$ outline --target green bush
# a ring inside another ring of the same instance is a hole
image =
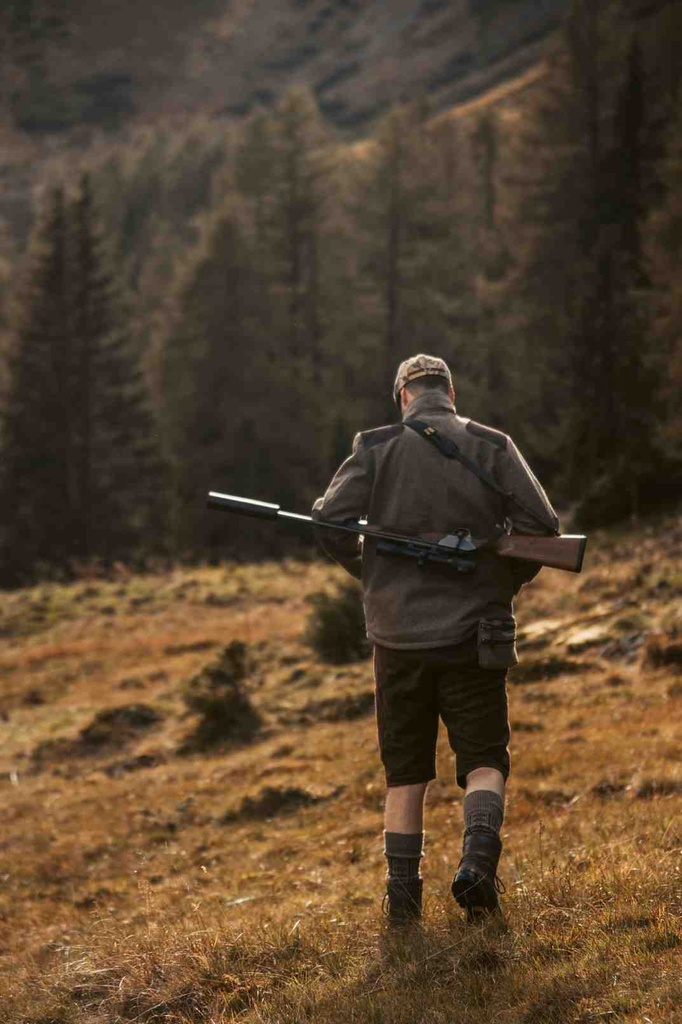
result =
[[[335,664],[343,664],[365,659],[371,653],[371,646],[366,636],[365,620],[360,588],[354,583],[349,582],[341,587],[335,594],[320,592],[310,595],[307,599],[312,606],[312,610],[308,617],[305,640],[323,662]]]
[[[189,711],[200,716],[199,723],[193,735],[188,738],[182,748],[183,752],[201,749],[225,742],[249,742],[260,728],[260,720],[241,684],[246,675],[248,648],[242,641],[234,641],[222,651],[217,660],[202,669],[200,673],[189,681],[183,694],[183,700]]]

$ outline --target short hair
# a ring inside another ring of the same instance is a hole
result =
[[[440,375],[431,374],[419,377],[407,383],[405,387],[411,395],[415,396],[423,393],[427,391],[441,391],[447,395],[449,392],[450,385],[446,378]]]

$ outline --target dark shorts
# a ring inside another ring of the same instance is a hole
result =
[[[457,783],[465,789],[467,774],[477,768],[486,767],[498,769],[507,779],[510,767],[508,745],[510,736],[506,690],[506,669],[495,670],[479,668],[476,638],[462,643],[433,649],[397,650],[374,645],[377,718],[380,750],[388,787],[429,782],[436,777],[436,745],[440,717],[446,726],[451,748],[455,754]]]

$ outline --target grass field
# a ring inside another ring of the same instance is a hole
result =
[[[507,926],[468,927],[447,893],[460,848],[460,802],[446,745],[439,752],[440,777],[428,793],[424,925],[421,933],[396,939],[386,934],[381,912],[385,868],[381,848],[382,775],[375,746],[370,662],[335,667],[318,662],[303,642],[307,595],[341,581],[338,569],[315,563],[179,570],[167,575],[47,585],[0,596],[0,1021],[27,1024],[103,1024],[107,1022],[338,1022],[548,1024],[682,1021],[682,521],[672,518],[635,530],[593,536],[583,576],[547,571],[518,600],[522,664],[510,674],[513,767],[501,865]],[[246,688],[260,723],[249,743],[191,752],[196,722],[183,701],[185,686],[235,638],[246,643]]]

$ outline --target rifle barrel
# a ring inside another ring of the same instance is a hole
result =
[[[282,519],[353,534],[408,543],[428,549],[433,547],[434,543],[390,532],[372,529],[361,519],[357,524],[313,519],[313,517],[281,510],[279,505],[212,491],[208,494],[206,505],[210,509],[230,512],[240,515],[271,520]]]
[[[368,525],[364,519],[354,522],[339,522],[317,519],[310,516],[284,511],[279,505],[211,491],[208,496],[206,507],[250,517],[271,520],[283,520],[323,529],[327,529],[408,545],[412,551],[442,553],[449,550],[464,556],[473,549],[443,542],[456,539],[454,535],[435,541],[427,541],[382,530]],[[582,568],[587,541],[586,536],[545,536],[513,534],[503,536],[486,547],[503,557],[533,561],[546,566],[579,573]]]

